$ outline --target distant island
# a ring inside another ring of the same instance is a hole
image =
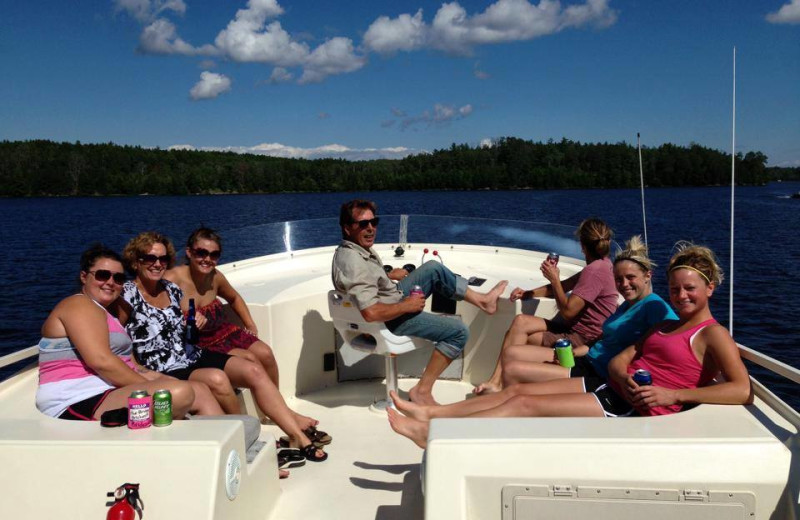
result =
[[[165,195],[236,193],[320,192],[333,191],[533,189],[576,188],[622,188],[639,186],[639,166],[637,148],[629,143],[581,143],[564,138],[559,141],[536,142],[512,137],[497,139],[490,147],[455,144],[448,148],[395,160],[350,161],[341,159],[293,159],[226,152],[167,150],[107,144],[58,143],[46,140],[0,141],[0,197],[123,195],[152,194]],[[730,154],[693,144],[688,147],[665,144],[658,147],[642,149],[645,184],[652,187],[707,186],[729,184],[731,165]],[[742,185],[762,185],[771,180],[800,180],[800,168],[766,168],[767,157],[757,150],[736,157],[736,181]]]

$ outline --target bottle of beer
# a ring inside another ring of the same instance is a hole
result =
[[[185,335],[185,349],[187,354],[191,355],[194,351],[198,343],[199,337],[199,331],[196,324],[196,317],[195,300],[192,298],[189,299],[189,308],[186,322]]]

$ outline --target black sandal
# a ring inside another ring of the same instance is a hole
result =
[[[327,433],[323,431],[319,430],[314,426],[310,426],[302,432],[318,447],[324,446],[330,444],[332,441],[332,437]]]
[[[322,451],[311,443],[300,449],[301,454],[305,457],[306,460],[313,462],[320,462],[324,461],[328,458],[328,454],[324,452],[322,456],[317,456],[317,450]]]
[[[286,469],[298,467],[305,465],[306,459],[299,449],[291,448],[282,448],[277,453],[278,465],[279,469]]]

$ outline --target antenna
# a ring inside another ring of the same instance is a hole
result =
[[[732,158],[731,169],[731,204],[730,227],[730,258],[729,279],[730,283],[729,294],[729,319],[728,330],[733,337],[733,304],[734,282],[734,222],[735,196],[735,141],[736,119],[736,49],[734,45],[733,52],[733,90],[732,113],[732,150],[731,154]]]
[[[645,246],[648,246],[647,232],[646,217],[645,205],[643,172],[640,139],[640,133],[637,132],[637,143],[639,163],[640,175],[641,196],[642,208],[642,212],[644,232],[644,238]]]

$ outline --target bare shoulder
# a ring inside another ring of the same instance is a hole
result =
[[[189,275],[188,270],[188,266],[177,266],[173,268],[166,271],[164,275],[164,279],[171,281],[176,284],[181,285],[186,279]]]
[[[736,350],[736,345],[729,332],[725,327],[717,323],[716,323],[703,328],[698,335],[698,339],[700,339],[706,347],[717,351],[726,350]]]

